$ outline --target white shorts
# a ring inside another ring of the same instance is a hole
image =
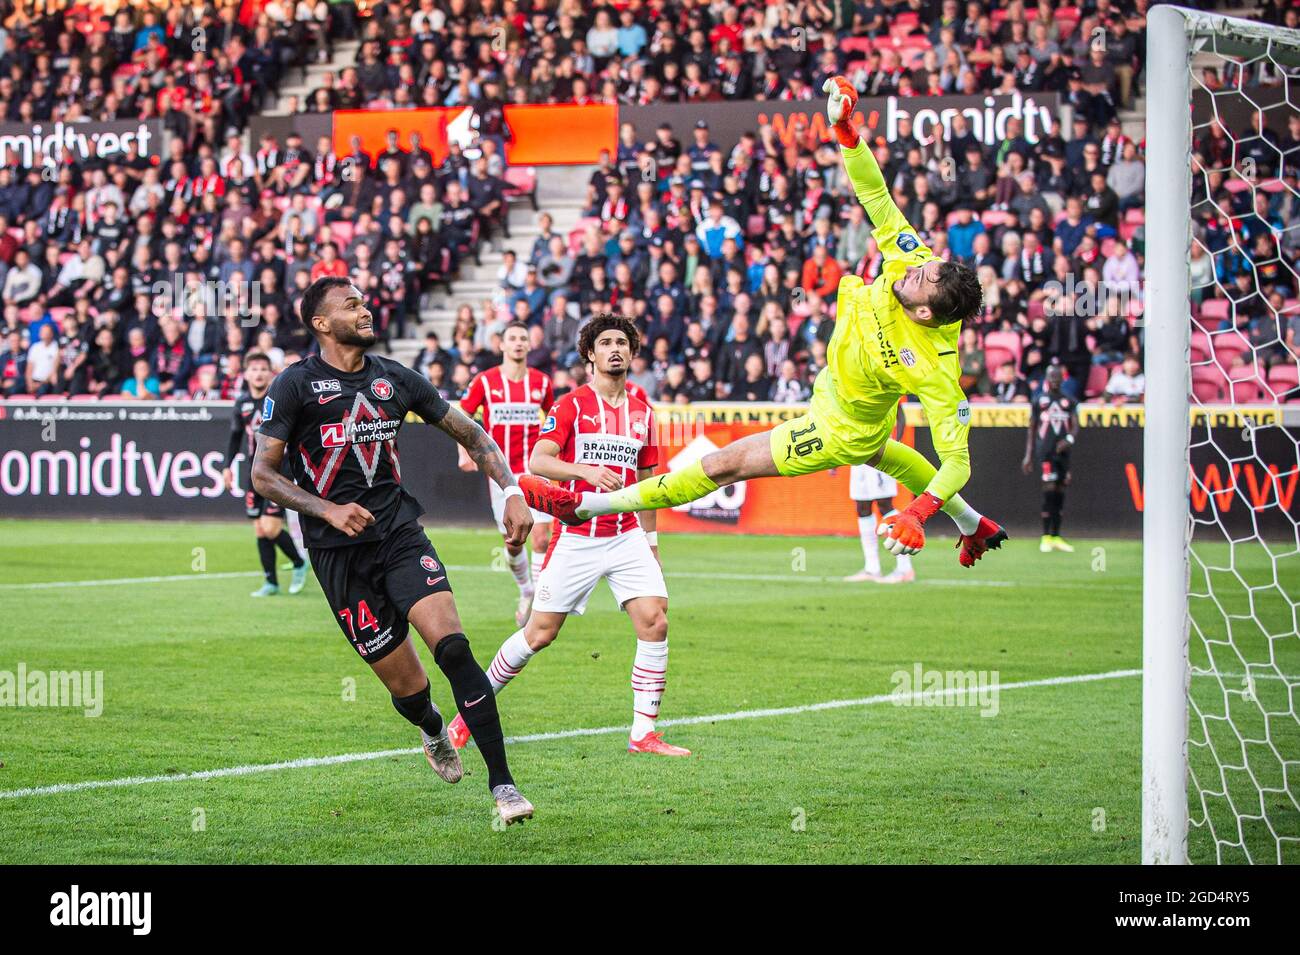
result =
[[[850,469],[850,499],[856,501],[873,501],[891,499],[898,493],[898,487],[896,479],[868,465],[853,465]]]
[[[589,598],[602,577],[607,579],[617,605],[621,609],[630,599],[647,596],[667,598],[667,591],[661,568],[655,558],[644,531],[639,528],[613,537],[585,537],[569,533],[561,533],[536,581],[536,590],[532,606],[533,611],[583,614]]]
[[[504,512],[506,497],[504,492],[495,481],[489,479],[488,483],[492,510],[499,532],[504,534],[506,530],[504,523]],[[535,524],[548,523],[552,521],[552,517],[539,511],[530,509]]]

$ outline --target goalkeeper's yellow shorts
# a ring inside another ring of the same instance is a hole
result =
[[[783,476],[797,476],[836,467],[865,463],[882,449],[894,431],[900,395],[884,389],[867,399],[868,418],[849,417],[835,399],[835,385],[829,370],[824,368],[816,378],[809,408],[804,414],[781,423],[770,432],[770,449],[779,474]],[[857,406],[865,404],[859,396]]]

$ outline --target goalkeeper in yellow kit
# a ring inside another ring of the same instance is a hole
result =
[[[726,484],[757,477],[798,475],[864,462],[897,479],[918,496],[904,511],[887,519],[878,529],[886,549],[895,554],[912,554],[924,547],[924,523],[942,508],[959,528],[959,563],[968,567],[1007,538],[1003,529],[971,508],[957,493],[971,476],[967,440],[971,410],[959,385],[958,339],[962,321],[979,315],[983,294],[973,269],[938,259],[921,241],[893,200],[875,159],[850,122],[858,94],[844,77],[827,80],[828,111],[855,194],[873,223],[873,235],[885,260],[880,274],[869,286],[857,275],[844,276],[838,287],[836,327],[807,412],[766,432],[742,438],[682,469],[611,491],[577,493],[529,475],[519,481],[530,506],[569,523],[582,523],[597,515],[671,507],[699,498]],[[915,449],[891,439],[900,398],[909,393],[921,400],[942,465],[937,470]]]

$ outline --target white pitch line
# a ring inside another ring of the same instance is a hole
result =
[[[157,583],[214,579],[227,579],[262,576],[260,571],[245,571],[243,572],[201,573],[129,578],[99,579],[0,584],[0,590],[30,590]]]
[[[0,799],[15,799],[97,789],[131,787],[162,783],[194,781],[243,776],[291,769],[310,768],[359,762],[420,753],[419,747],[305,758],[266,764],[254,764],[181,774],[125,777],[111,780],[93,780],[13,790],[0,791]],[[838,709],[876,705],[907,700],[911,702],[927,702],[937,697],[968,696],[973,692],[967,688],[930,692],[921,691],[911,694],[883,694],[855,699],[843,699],[787,707],[745,710],[728,713],[658,720],[660,726],[690,725],[792,715]],[[1075,684],[1140,676],[1141,670],[1130,669],[997,684],[997,691]],[[509,737],[505,741],[512,745],[628,732],[626,724],[595,728],[582,728]]]
[[[106,586],[117,586],[258,577],[262,576],[260,571],[200,573],[123,578],[0,584],[0,590],[38,590]],[[811,575],[793,571],[788,574],[754,574],[719,572],[667,571],[664,577],[677,579],[771,582],[797,582],[840,583],[844,580],[838,576]],[[1015,581],[951,578],[923,578],[915,582],[923,585],[1009,588],[1019,586]],[[474,565],[445,565],[453,572],[505,574],[488,566]]]

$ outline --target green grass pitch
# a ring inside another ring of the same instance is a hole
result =
[[[300,596],[254,601],[256,552],[244,523],[1,521],[0,526],[0,671],[103,671],[103,713],[93,719],[73,708],[0,706],[0,862],[439,862],[1134,863],[1140,848],[1140,680],[1141,652],[1140,547],[1132,541],[1077,541],[1074,555],[1039,555],[1036,540],[1014,540],[970,572],[957,567],[951,539],[935,539],[917,559],[918,584],[894,587],[839,582],[862,562],[857,539],[664,535],[662,550],[670,592],[670,669],[663,719],[742,714],[667,727],[666,737],[695,751],[682,761],[628,755],[624,731],[519,741],[509,751],[517,782],[538,808],[535,820],[503,831],[494,826],[480,758],[466,752],[467,778],[455,788],[438,781],[417,753],[201,778],[185,774],[415,747],[419,736],[393,710],[385,691],[343,639],[314,583]],[[633,633],[602,583],[589,605],[499,698],[506,730],[512,738],[628,724]],[[1300,748],[1291,685],[1259,679],[1256,702],[1227,695],[1217,679],[1201,678],[1192,691],[1207,713],[1231,711],[1244,745],[1225,721],[1209,721],[1221,753],[1242,754],[1243,769],[1223,774],[1237,814],[1220,798],[1210,812],[1222,839],[1237,840],[1236,815],[1261,812],[1268,822],[1243,822],[1240,835],[1254,859],[1274,861],[1278,836],[1300,837],[1294,760]],[[1293,677],[1300,670],[1292,607],[1278,592],[1300,593],[1300,569],[1279,562],[1280,590],[1264,592],[1275,571],[1258,546],[1213,581],[1226,609],[1261,624],[1233,620],[1233,673],[1258,662]],[[485,664],[513,628],[514,584],[492,564],[501,540],[489,531],[432,528],[475,652]],[[879,698],[919,664],[924,670],[998,672],[997,705],[900,705],[887,700],[762,716],[753,711]],[[50,792],[58,784],[158,776],[184,778]],[[1200,829],[1191,839],[1194,860],[1214,861],[1215,847]],[[439,705],[450,709],[446,684],[421,646]],[[1102,674],[1091,681],[1012,687],[1007,685]],[[1216,610],[1204,629],[1225,638],[1228,626]],[[96,579],[121,581],[101,586],[29,586]],[[1274,749],[1293,759],[1289,791]],[[1223,861],[1244,861],[1243,849],[1226,846]]]

